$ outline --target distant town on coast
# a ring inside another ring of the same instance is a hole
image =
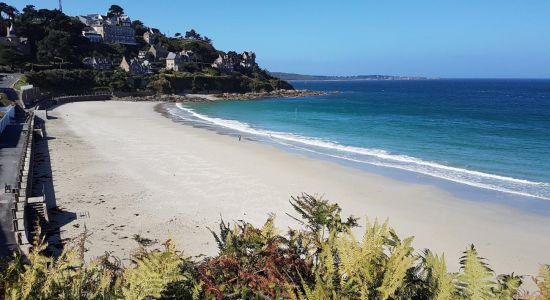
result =
[[[290,73],[278,72],[270,72],[271,75],[280,79],[290,81],[300,80],[319,81],[343,81],[366,80],[417,80],[440,79],[438,78],[432,78],[417,76],[404,76],[382,75],[367,75],[345,76],[337,76],[315,75],[307,75]]]

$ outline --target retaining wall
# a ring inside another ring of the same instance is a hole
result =
[[[100,94],[98,95],[82,95],[66,96],[54,98],[53,101],[58,105],[59,105],[72,102],[93,101],[98,101],[111,100],[112,96],[111,94]]]
[[[32,241],[29,240],[30,226],[34,226],[32,224],[28,224],[26,216],[27,214],[26,210],[28,199],[32,192],[33,161],[34,125],[34,115],[31,111],[27,120],[24,130],[25,137],[22,154],[19,161],[17,182],[14,207],[12,209],[13,223],[16,241],[23,253],[27,254]]]

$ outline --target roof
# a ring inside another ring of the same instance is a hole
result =
[[[176,53],[172,52],[169,52],[167,58],[166,56],[167,61],[169,59],[173,60],[176,59]]]

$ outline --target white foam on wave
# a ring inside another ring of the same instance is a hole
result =
[[[245,133],[269,138],[275,142],[303,150],[318,154],[359,163],[365,163],[373,165],[394,168],[418,173],[480,188],[493,190],[517,195],[537,198],[546,200],[550,200],[550,184],[542,182],[534,182],[526,180],[448,166],[404,155],[392,154],[384,150],[363,148],[343,145],[330,141],[301,136],[294,134],[258,129],[254,128],[247,124],[239,121],[223,119],[200,114],[180,104],[175,104],[178,108],[195,118],[209,124],[218,126]],[[340,155],[319,151],[322,149],[336,152]]]

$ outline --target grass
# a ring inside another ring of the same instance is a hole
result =
[[[28,81],[26,76],[22,76],[15,84],[13,88],[18,91],[20,91],[22,86],[27,85],[28,85]]]
[[[9,99],[5,93],[0,93],[0,106],[8,106],[13,104],[14,103],[10,100]]]

